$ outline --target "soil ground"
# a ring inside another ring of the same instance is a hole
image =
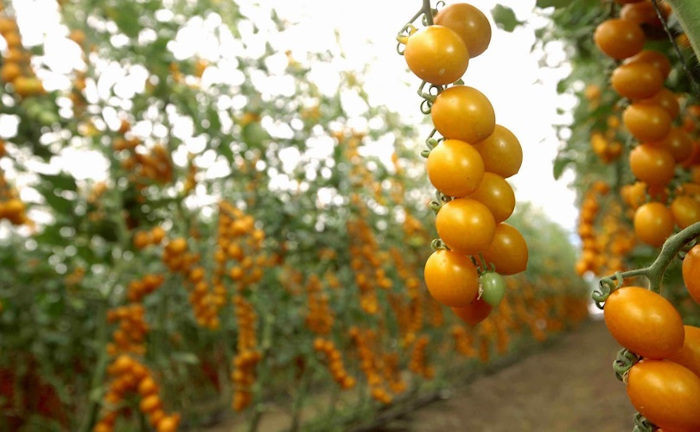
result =
[[[575,331],[560,337],[551,345],[489,375],[481,375],[467,384],[453,388],[446,398],[435,401],[374,429],[363,431],[380,432],[615,432],[632,431],[634,410],[627,398],[624,385],[613,377],[612,362],[620,347],[608,333],[603,321],[590,321]],[[263,432],[280,432],[289,427],[288,417],[267,415],[259,430]],[[206,432],[225,432],[246,430],[224,421]]]
[[[627,398],[624,385],[613,376],[612,362],[620,347],[608,333],[603,321],[594,321],[565,336],[548,349],[531,355],[516,363],[491,375],[479,377],[464,387],[454,389],[449,398],[430,404],[406,417],[390,422],[382,431],[401,432],[507,432],[547,431],[556,432],[619,432],[632,430],[634,409]]]

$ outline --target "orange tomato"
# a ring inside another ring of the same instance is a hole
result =
[[[684,256],[682,267],[682,274],[685,285],[691,297],[700,305],[700,245],[696,245]]]
[[[493,133],[483,140],[475,144],[474,147],[481,155],[486,171],[496,174],[504,178],[510,177],[516,174],[519,170],[522,164],[523,155],[522,148],[518,139],[510,130],[496,123]]]
[[[477,143],[485,139],[494,132],[495,124],[495,115],[493,107],[485,95],[472,87],[460,85],[451,87],[440,93],[436,98],[431,109],[431,117],[437,131],[444,137],[448,139],[457,139],[472,144]]]
[[[457,140],[448,139],[441,142],[431,151],[427,161],[427,172],[430,180],[434,187],[446,195],[454,197],[462,197],[475,191],[479,186],[484,175],[484,164],[480,155],[470,144]]]
[[[476,297],[479,283],[479,278],[476,268],[469,256],[446,250],[436,250],[428,259],[425,266],[424,275],[427,288],[433,298],[444,305],[452,307],[461,307],[469,305]]]
[[[684,341],[682,348],[666,358],[687,368],[700,377],[700,328],[688,325],[684,325],[685,334]]]
[[[469,198],[474,199],[486,205],[493,215],[496,223],[504,222],[513,212],[515,205],[515,195],[513,190],[509,183],[502,177],[496,174],[486,171],[480,184],[476,190],[468,196]]]
[[[623,115],[623,123],[632,135],[642,142],[653,142],[663,140],[670,131],[671,127],[671,118],[667,111],[662,107],[657,105],[650,105],[639,103],[633,103],[624,110]]]
[[[685,367],[668,360],[659,360],[646,359],[632,366],[628,374],[627,393],[633,406],[645,417],[651,422],[662,428],[675,431],[686,431],[690,432],[700,430],[700,378]]]
[[[528,250],[526,242],[521,233],[514,227],[504,222],[496,226],[494,237],[493,241],[483,253],[484,258],[486,262],[494,265],[496,272],[502,275],[511,275],[519,273],[526,269],[528,260]]]
[[[671,152],[665,148],[647,144],[640,144],[633,149],[630,153],[629,160],[631,170],[636,177],[650,186],[662,186],[668,184],[674,175],[675,161]]]
[[[683,346],[684,332],[682,318],[670,302],[659,294],[641,287],[632,286],[620,288],[612,292],[606,301],[604,307],[604,319],[606,326],[614,339],[624,347],[634,353],[647,358],[661,359],[678,351]]]
[[[486,50],[491,40],[491,27],[487,18],[478,8],[466,3],[455,3],[441,9],[434,18],[434,24],[441,25],[450,28],[458,34],[466,45],[471,58],[478,56]]]
[[[436,216],[436,227],[439,236],[451,250],[468,255],[477,254],[487,249],[494,238],[496,224],[493,216],[486,205],[469,198],[457,198],[443,205]]]
[[[690,196],[677,196],[672,202],[670,207],[673,218],[677,225],[682,229],[687,227],[692,224],[700,221],[700,201]]]
[[[621,19],[608,19],[597,26],[594,33],[594,40],[597,46],[607,55],[615,59],[621,60],[632,56],[640,52],[643,48],[645,40],[644,33],[638,24],[634,22]]]
[[[467,69],[469,60],[469,53],[465,44],[456,32],[446,27],[438,25],[433,25],[421,29],[409,36],[405,47],[404,56],[409,67],[413,73],[423,80],[435,85],[443,85],[452,83],[460,79]]]
[[[658,202],[650,202],[642,205],[635,211],[633,222],[634,230],[637,237],[643,242],[655,247],[660,247],[673,232],[674,222],[671,211],[665,206]]]
[[[632,62],[634,63],[622,64],[613,70],[611,78],[611,83],[616,92],[622,96],[631,99],[643,99],[651,97],[662,89],[663,85],[664,79],[660,71],[653,64],[644,62]]]

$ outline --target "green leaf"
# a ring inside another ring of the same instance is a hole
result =
[[[77,185],[73,177],[65,173],[55,174],[57,175],[44,174],[40,174],[40,177],[45,181],[51,184],[55,189],[73,191],[77,191]]]
[[[512,32],[518,25],[522,25],[524,22],[518,20],[514,12],[511,8],[498,4],[491,10],[492,16],[494,20],[498,27],[508,32]]]
[[[550,7],[559,8],[564,7],[570,4],[571,0],[537,0],[536,5],[537,7],[541,8],[545,8]]]
[[[553,175],[555,180],[559,179],[568,165],[574,161],[569,158],[558,158],[554,160],[553,169]]]

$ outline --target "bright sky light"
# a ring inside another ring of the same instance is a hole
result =
[[[529,201],[542,208],[554,220],[573,232],[578,213],[574,206],[574,192],[567,188],[568,177],[556,182],[552,176],[552,161],[559,145],[552,124],[570,121],[556,114],[556,108],[573,102],[557,95],[555,89],[557,81],[568,74],[568,69],[539,68],[542,53],[530,52],[534,41],[534,30],[546,21],[532,14],[535,0],[522,0],[509,3],[520,20],[528,23],[510,34],[493,26],[493,35],[489,50],[471,61],[464,78],[466,83],[480,90],[491,100],[496,112],[496,121],[514,132],[523,146],[524,160],[520,172],[509,180],[515,188],[517,201]],[[267,62],[271,69],[287,66],[284,51],[290,50],[295,58],[304,59],[307,52],[329,51],[344,55],[328,65],[319,65],[312,74],[322,90],[334,91],[338,85],[332,72],[343,69],[366,70],[366,90],[373,104],[383,104],[400,113],[405,121],[421,124],[424,120],[419,108],[420,100],[416,93],[419,80],[408,71],[404,59],[396,53],[395,35],[420,7],[421,0],[364,0],[342,1],[312,0],[265,0],[262,4],[290,23],[290,28],[271,43],[281,51],[279,56],[269,58]],[[60,60],[79,59],[80,51],[70,42],[60,47],[51,33],[66,31],[56,25],[59,21],[53,0],[28,0],[15,2],[19,16],[38,20],[40,31],[27,33],[26,43],[35,44],[45,37],[48,51],[61,52],[59,57],[46,59],[56,64],[51,68],[61,72]],[[183,43],[174,41],[170,47],[178,57],[185,58],[196,54],[205,58],[218,56],[217,52],[201,51],[207,47],[214,49],[211,43]],[[178,39],[187,41],[200,40],[219,22],[210,17],[181,32]],[[218,76],[205,74],[204,79],[215,80],[222,77],[235,81],[236,75],[227,71],[227,59],[223,55]],[[271,93],[284,91],[290,84],[281,77],[275,78],[267,77]],[[497,0],[474,0],[470,2],[489,16]],[[380,142],[375,149],[376,154],[388,160],[393,150],[391,143],[384,144]],[[126,82],[129,76],[136,82],[144,82],[138,71],[132,71],[125,77],[118,72],[113,78]],[[264,44],[251,43],[255,36],[246,28],[248,50],[264,49]],[[561,47],[552,47],[548,54],[562,59]],[[253,1],[239,1],[245,14],[251,10],[248,6]],[[232,47],[224,47],[229,53],[240,46],[240,41],[231,41]],[[24,6],[49,13],[23,13]],[[425,122],[423,136],[432,128]],[[87,164],[104,171],[100,163]],[[79,159],[72,154],[68,161]]]
[[[540,68],[541,53],[532,53],[531,48],[535,40],[534,29],[544,25],[545,20],[532,14],[536,0],[508,2],[519,19],[528,23],[510,34],[493,26],[492,42],[486,52],[471,61],[464,78],[466,83],[480,90],[491,100],[496,112],[496,121],[514,132],[523,146],[524,160],[520,172],[509,180],[516,190],[516,200],[529,201],[543,208],[551,218],[571,231],[575,228],[578,213],[574,205],[575,193],[566,186],[572,178],[566,175],[559,181],[555,182],[552,175],[552,161],[560,144],[552,125],[570,120],[555,113],[557,107],[571,106],[572,101],[558,96],[555,89],[558,81],[569,73],[567,69]],[[407,70],[404,59],[395,52],[395,36],[404,24],[422,5],[420,0],[363,0],[343,1],[309,0],[270,0],[269,4],[280,16],[298,24],[284,37],[289,49],[302,53],[306,50],[335,49],[334,27],[339,30],[341,46],[350,63],[359,69],[368,64],[367,89],[374,102],[387,105],[410,121],[420,122],[419,99],[415,91],[420,81]],[[490,12],[498,2],[494,0],[474,0],[469,2],[481,10],[491,19]],[[561,47],[554,47],[548,52],[556,62],[563,59]]]

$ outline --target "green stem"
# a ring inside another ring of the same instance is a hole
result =
[[[700,3],[696,0],[667,0],[671,7],[681,26],[688,37],[696,56],[700,58]]]
[[[661,252],[652,265],[648,268],[647,277],[650,283],[650,289],[655,292],[659,293],[661,288],[661,284],[664,273],[670,263],[680,251],[684,248],[687,243],[700,236],[700,221],[693,224],[676,234],[667,239],[662,248]]]
[[[423,0],[422,12],[426,18],[428,25],[432,25],[434,24],[433,20],[432,9],[430,4],[430,0]]]

